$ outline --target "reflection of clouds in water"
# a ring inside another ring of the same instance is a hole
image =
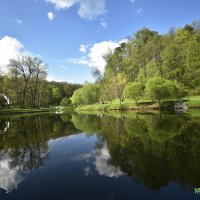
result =
[[[5,159],[0,161],[0,188],[4,189],[8,193],[14,189],[17,189],[18,184],[19,184],[24,180],[20,173],[20,170],[18,166],[11,169],[9,165],[10,160],[9,159]]]
[[[80,160],[90,161],[88,160],[94,156],[94,152],[92,151],[91,153],[83,154],[78,155],[73,158],[72,160],[76,161],[80,161],[78,160],[82,161]]]
[[[91,174],[92,173],[91,168],[92,167],[87,166],[89,167],[87,167],[83,169],[85,174],[85,176],[87,176]]]
[[[109,177],[118,177],[124,174],[120,169],[119,167],[116,167],[110,164],[109,165],[109,161],[111,158],[106,145],[104,145],[104,146],[100,151],[100,152],[96,157],[96,162],[95,160],[94,164],[96,167],[97,172],[101,175],[103,175]]]
[[[111,157],[108,151],[107,145],[104,145],[98,152],[92,151],[91,153],[83,154],[79,155],[72,159],[75,161],[83,160],[87,162],[92,158],[96,159],[95,160],[92,164],[93,164],[95,168],[99,175],[103,175],[109,177],[118,177],[124,174],[120,169],[119,167],[116,167],[109,163],[109,161],[111,158]],[[92,167],[90,166],[84,168],[84,172],[86,176],[91,175],[89,174],[94,174],[94,172],[92,172]]]
[[[25,177],[22,176],[22,173],[28,173],[32,171],[33,169],[37,169],[41,165],[40,162],[46,157],[47,153],[43,152],[42,153],[42,149],[40,153],[36,151],[34,155],[35,157],[30,157],[30,151],[25,152],[23,151],[20,152],[19,157],[11,158],[9,156],[9,151],[6,153],[0,151],[0,156],[1,154],[3,155],[0,161],[0,188],[4,189],[8,193],[17,188],[20,183],[24,181]]]

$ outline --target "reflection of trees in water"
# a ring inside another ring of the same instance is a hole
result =
[[[21,139],[19,138],[17,145],[11,150],[10,155],[13,159],[14,158],[12,162],[10,163],[11,167],[14,166],[21,166],[22,171],[30,171],[38,168],[42,165],[43,159],[46,155],[48,151],[48,146],[46,142],[43,137],[39,136],[43,128],[42,127],[40,118],[36,117],[31,117],[31,119],[28,119],[23,117],[18,121],[17,126],[17,133],[21,135]],[[24,141],[19,141],[19,140],[23,140]]]
[[[13,171],[16,173],[12,173],[14,177],[10,177],[9,180],[6,180],[8,183],[4,187],[0,180],[0,187],[3,186],[3,188],[13,188],[12,184],[14,184],[15,180],[21,173],[25,172],[29,172],[42,166],[44,158],[48,155],[48,140],[51,139],[71,135],[79,132],[74,128],[73,123],[67,120],[67,118],[70,119],[69,116],[63,116],[66,122],[63,122],[60,116],[52,115],[54,116],[46,115],[34,115],[34,116],[3,119],[0,120],[0,131],[4,130],[6,122],[9,122],[10,126],[6,134],[0,134],[0,149],[1,147],[0,156],[0,163],[6,163],[6,169],[0,167],[0,175],[5,170],[9,171]],[[2,181],[6,182],[5,181],[5,177]],[[14,181],[8,181],[13,179]]]
[[[54,116],[44,115],[34,115],[34,116],[5,119],[2,119],[0,124],[5,124],[5,122],[9,121],[10,127],[7,134],[0,135],[1,148],[8,152],[13,161],[9,164],[14,167],[15,165],[22,166],[23,170],[31,171],[32,169],[36,169],[42,165],[43,158],[45,157],[48,152],[48,143],[47,143],[49,139],[61,137],[73,134],[78,133],[76,129],[74,128],[73,123],[69,121],[71,116],[60,116],[52,115]],[[65,122],[62,121],[63,117],[65,120]]]
[[[47,143],[43,139],[40,135],[42,128],[42,123],[40,118],[34,116],[32,117],[22,117],[15,119],[5,119],[10,122],[10,127],[7,132],[7,134],[0,135],[1,149],[1,157],[0,162],[1,166],[0,168],[0,172],[2,176],[0,180],[0,187],[5,189],[8,192],[17,187],[18,184],[24,180],[22,173],[25,172],[30,172],[31,170],[39,168],[43,163],[43,158],[47,155],[48,149]]]
[[[115,117],[105,116],[101,118],[93,115],[74,115],[72,119],[76,127],[88,133],[88,134],[97,133],[103,137],[106,142],[111,158],[109,162],[118,167],[130,176],[133,176],[144,183],[149,188],[156,190],[172,181],[179,182],[183,184],[187,184],[193,187],[199,184],[200,174],[198,170],[200,167],[200,122],[199,118],[194,118],[187,116],[179,116],[167,114],[154,114],[149,115],[141,114],[137,115],[124,113],[121,119],[119,114]]]
[[[8,120],[0,120],[0,134],[5,134],[8,130],[10,125]]]
[[[0,136],[1,143],[3,146],[4,152],[8,151],[7,152],[11,160],[9,164],[10,164],[10,168],[13,168],[20,165],[20,169],[24,171],[30,171],[39,167],[42,165],[43,158],[44,158],[48,151],[48,147],[43,134],[42,136],[41,134],[44,128],[42,124],[46,122],[41,121],[41,118],[37,116],[33,116],[31,117],[21,117],[10,121],[10,129],[8,130],[8,134]]]

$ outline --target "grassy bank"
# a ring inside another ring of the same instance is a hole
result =
[[[42,109],[33,109],[25,108],[27,109],[17,108],[12,108],[8,109],[0,109],[0,115],[3,114],[1,115],[6,114],[16,114],[31,113],[37,113],[44,112],[48,112],[49,110],[48,108]]]
[[[188,97],[184,98],[184,102],[185,101],[187,106],[190,108],[200,108],[200,96],[191,96],[193,97]]]
[[[146,110],[160,110],[158,109],[165,110],[174,110],[175,102],[177,100],[173,99],[167,100],[161,102],[161,106],[156,102],[151,102],[151,100],[142,100],[138,102],[138,105],[135,104],[133,100],[127,99],[120,105],[119,101],[113,101],[113,103],[100,104],[86,105],[81,106],[75,109],[79,112],[82,111],[103,110]],[[200,96],[194,96],[192,97],[187,97],[182,99],[178,99],[184,101],[188,108],[200,108]]]

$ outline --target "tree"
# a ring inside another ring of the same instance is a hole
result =
[[[57,99],[59,99],[61,96],[61,92],[59,88],[55,87],[52,89],[52,96]]]
[[[83,94],[83,90],[84,89],[80,88],[76,90],[75,90],[71,98],[72,104],[79,105],[83,104],[84,103]]]
[[[47,74],[47,69],[45,64],[38,58],[33,58],[29,56],[23,56],[23,57],[16,59],[11,59],[8,66],[9,68],[9,72],[7,82],[7,89],[11,89],[11,90],[15,95],[17,99],[17,103],[21,105],[21,107],[29,106],[32,107],[36,107],[40,104],[41,96],[41,90],[39,90],[39,88],[41,89],[41,85],[45,79]]]
[[[200,81],[199,77],[200,75],[200,61],[199,57],[200,53],[200,43],[194,40],[192,41],[190,41],[185,44],[184,58],[184,73],[182,77],[182,81],[184,85],[188,88],[190,92],[196,88],[198,85],[199,87]]]
[[[139,97],[141,97],[143,95],[145,86],[144,85],[143,83],[138,82],[134,82],[132,83],[128,83],[125,87],[123,93],[123,94],[125,97],[126,98],[133,98],[135,101],[136,105],[138,105],[138,101]]]
[[[106,95],[108,99],[108,100],[112,101],[112,97],[110,96],[108,90],[109,92],[109,86],[105,84],[103,76],[100,70],[99,70],[95,68],[95,69],[92,70],[92,74],[95,79],[96,77],[96,82],[101,84],[102,88],[103,89],[101,93],[106,94]],[[104,96],[103,94],[102,96]]]
[[[126,47],[126,43],[122,43],[119,45],[120,46],[114,49],[116,50],[108,52],[104,57],[105,61],[106,61],[106,65],[104,74],[106,79],[108,79],[112,77],[117,75],[119,73],[123,73],[125,69],[123,63],[124,58],[126,57],[125,52]]]
[[[175,93],[175,89],[176,89],[175,85],[172,81],[164,79],[165,78],[157,77],[156,77],[149,80],[146,85],[146,90],[149,96],[154,100],[158,100],[159,106],[161,105],[161,99],[163,99],[174,95]]]
[[[193,28],[195,32],[200,32],[200,19],[198,20],[194,20],[191,24],[191,25]]]
[[[122,73],[118,73],[117,76],[112,78],[109,83],[110,83],[109,86],[110,84],[109,91],[110,95],[114,98],[118,98],[120,100],[120,104],[122,103],[123,97],[123,91],[125,86],[127,82],[126,76]]]
[[[99,89],[98,85],[87,83],[83,86],[83,87],[75,91],[71,99],[73,104],[79,104],[77,105],[84,104],[91,104],[95,103],[99,101]]]
[[[55,103],[58,104],[59,104],[60,101],[62,97],[61,90],[59,88],[55,87],[53,87],[52,90],[52,96],[55,100]]]
[[[4,77],[0,75],[0,93],[4,92],[3,91],[3,85]],[[1,73],[1,72],[0,71],[0,73]]]
[[[65,98],[62,99],[60,103],[61,106],[69,106],[71,104],[71,100],[65,97]]]
[[[175,81],[181,82],[182,81],[182,77],[184,72],[184,62],[183,55],[181,47],[177,44],[175,43],[171,43],[173,44],[169,44],[162,52],[163,66],[163,70],[164,78],[172,80],[177,80]]]

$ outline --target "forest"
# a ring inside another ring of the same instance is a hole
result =
[[[96,83],[87,83],[81,88],[75,91],[71,99],[73,104],[84,105],[97,103],[111,102],[116,99],[120,100],[120,105],[125,98],[134,99],[136,106],[139,99],[148,99],[155,100],[160,104],[161,100],[170,98],[173,99],[182,98],[186,96],[200,95],[200,20],[197,20],[188,25],[188,24],[181,28],[170,28],[167,34],[160,34],[147,28],[143,28],[135,33],[133,36],[128,38],[113,51],[111,50],[105,54],[104,58],[107,64],[103,73],[96,69],[91,72],[96,79]]]
[[[8,72],[0,75],[0,108],[7,108],[10,105],[15,108],[36,108],[54,106],[59,105],[63,101],[70,98],[75,90],[82,86],[79,84],[74,84],[65,82],[47,81],[46,79],[48,71],[46,66],[41,59],[34,57],[34,58],[29,56],[25,56],[17,59],[11,59],[8,68]],[[5,98],[9,98],[9,105],[7,99]]]

